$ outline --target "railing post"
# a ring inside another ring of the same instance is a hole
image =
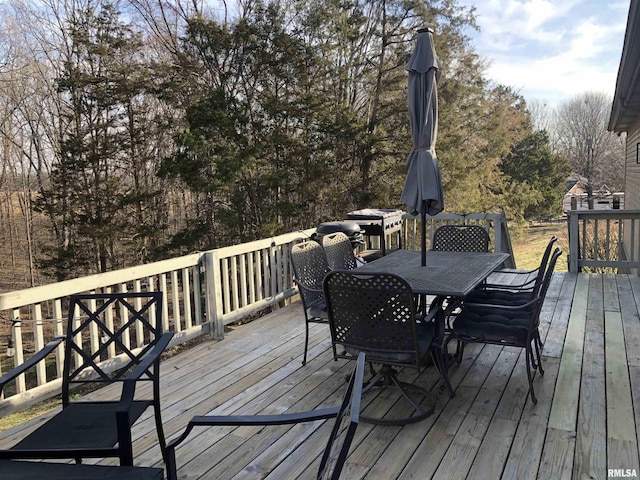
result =
[[[221,284],[219,259],[216,251],[210,251],[205,253],[204,257],[205,271],[205,286],[206,310],[207,320],[210,324],[210,328],[215,340],[222,340],[224,337],[224,326],[222,318],[222,293],[220,289]]]
[[[579,222],[578,211],[568,211],[569,220],[568,223],[569,245],[568,264],[569,272],[574,273],[579,273],[579,267],[580,244],[579,239]]]
[[[502,237],[502,231],[504,215],[504,211],[498,216],[500,217],[493,222],[494,226],[494,250],[496,253],[503,252]]]

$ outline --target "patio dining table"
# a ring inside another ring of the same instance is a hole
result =
[[[431,305],[435,308],[441,308],[443,300],[448,297],[464,298],[487,278],[494,271],[498,268],[509,258],[509,254],[505,253],[426,251],[426,266],[421,266],[421,252],[417,251],[399,250],[365,265],[359,268],[357,272],[379,272],[395,274],[405,279],[410,286],[414,294],[424,296],[431,295],[440,299]],[[441,348],[444,341],[445,320],[443,311],[441,315],[436,315],[436,333],[439,338]],[[442,376],[449,394],[453,397],[454,391],[449,380],[447,372],[443,372]],[[426,299],[420,303],[426,306]]]
[[[400,276],[408,282],[415,294],[430,295],[445,297],[447,296],[463,298],[473,290],[509,258],[509,254],[505,253],[426,251],[426,266],[421,266],[421,253],[417,251],[399,250],[359,268],[358,272],[379,272],[392,273]]]

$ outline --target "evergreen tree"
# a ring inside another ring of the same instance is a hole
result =
[[[138,106],[149,79],[149,72],[140,56],[141,38],[120,20],[119,12],[111,3],[90,2],[86,10],[76,12],[76,16],[69,19],[70,52],[64,63],[63,75],[57,79],[58,90],[64,101],[63,119],[65,127],[58,144],[57,161],[52,168],[49,185],[41,190],[38,200],[38,208],[50,215],[56,226],[56,244],[44,248],[48,258],[41,259],[41,265],[52,272],[59,280],[73,275],[101,272],[120,267],[121,246],[132,238],[149,235],[153,228],[141,217],[145,202],[156,194],[142,179],[145,159],[140,148],[143,138],[142,128],[138,123]]]
[[[546,130],[539,130],[530,134],[517,144],[501,162],[501,170],[515,182],[515,187],[520,195],[520,202],[526,199],[523,214],[526,218],[534,218],[557,217],[562,214],[562,201],[566,179],[571,172],[571,168],[566,158],[552,152],[548,134]]]

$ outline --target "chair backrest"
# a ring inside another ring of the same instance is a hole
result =
[[[433,236],[431,249],[437,251],[479,252],[488,252],[489,248],[490,238],[485,228],[480,225],[443,225],[436,229]]]
[[[559,257],[562,253],[562,248],[556,247],[551,257],[545,272],[539,294],[542,300],[544,300],[550,284],[551,280],[557,261]]]
[[[70,303],[65,346],[64,369],[62,391],[62,400],[65,407],[69,402],[69,392],[74,384],[122,382],[127,375],[155,345],[162,335],[162,292],[137,293],[79,294],[70,296]],[[143,379],[157,381],[157,368],[144,371]],[[116,358],[107,362],[101,362],[116,356]]]
[[[342,232],[338,232],[326,235],[322,239],[322,243],[330,270],[351,270],[357,268],[357,262],[351,242],[348,236]]]
[[[322,246],[315,241],[309,241],[293,245],[291,249],[291,261],[294,272],[294,280],[297,284],[307,288],[300,288],[300,293],[305,309],[319,302],[324,300],[322,292],[322,283],[325,276],[330,269]]]
[[[354,352],[366,351],[368,361],[399,365],[419,365],[420,359],[416,330],[416,308],[411,287],[402,277],[387,273],[359,273],[355,271],[333,271],[326,276],[324,284],[325,298],[333,345],[342,345],[348,354],[336,356],[353,359]]]
[[[365,355],[362,351],[358,356],[356,368],[352,374],[340,408],[323,454],[317,476],[318,480],[338,480],[345,462],[359,422],[360,405],[364,380],[365,360]]]
[[[539,300],[535,306],[535,310],[532,317],[533,327],[537,328],[539,321],[539,315],[546,296],[557,261],[562,252],[561,248],[556,247],[551,256],[538,292],[533,298]]]
[[[546,270],[549,265],[549,261],[554,243],[557,241],[557,237],[554,234],[550,239],[546,247],[544,252],[539,266],[537,269],[537,273],[535,281],[533,286],[532,293],[533,297],[537,295],[542,285],[546,275]]]

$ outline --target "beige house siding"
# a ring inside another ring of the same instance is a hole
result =
[[[637,159],[638,151],[640,140],[640,117],[629,130],[627,134],[626,146],[625,195],[625,208],[636,210],[640,209],[640,164]],[[633,258],[640,258],[640,231],[632,232],[630,227],[629,221],[624,230],[624,243],[626,247],[630,249],[632,233],[636,237],[633,243],[636,251]],[[631,252],[626,252],[628,257]]]
[[[625,182],[626,204],[626,209],[640,209],[640,163],[637,163],[637,151],[640,140],[640,117],[627,134],[626,149],[626,174]]]

